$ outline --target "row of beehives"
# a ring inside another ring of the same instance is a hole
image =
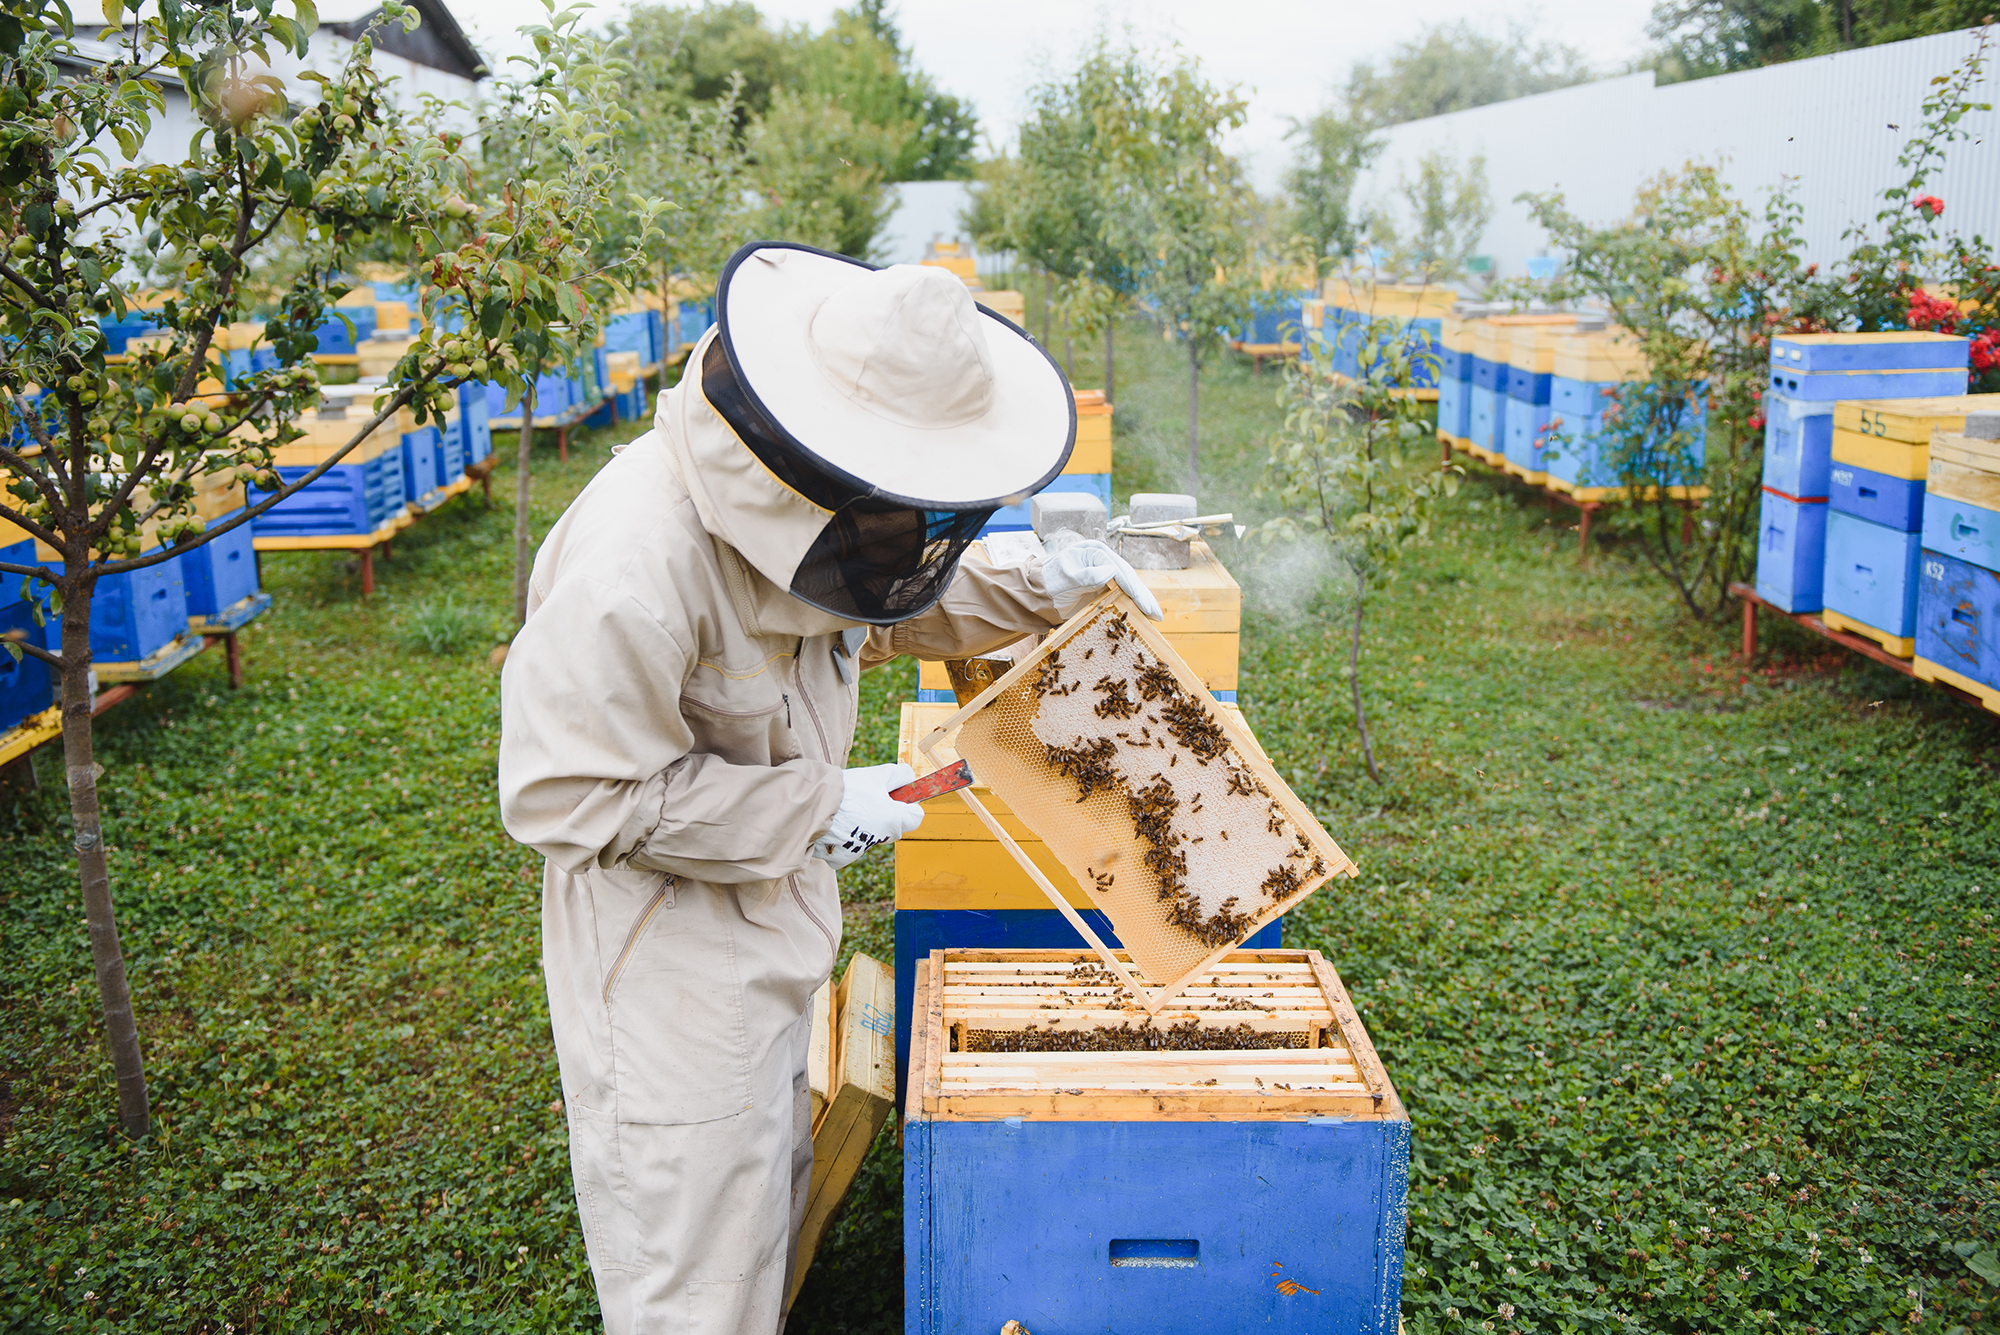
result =
[[[261,592],[249,525],[243,525],[201,546],[150,566],[101,578],[92,601],[90,650],[99,683],[155,680],[201,651],[205,635],[226,635],[242,628],[269,606],[269,596]],[[36,720],[57,705],[59,690],[53,674],[39,659],[0,654],[0,735]],[[54,652],[61,650],[59,618],[52,612],[46,585],[34,586],[21,577],[7,576],[0,585],[0,632]],[[245,508],[244,487],[228,474],[195,476],[195,513],[213,527]],[[60,564],[59,553],[12,525],[0,520],[0,561],[21,565]],[[157,521],[143,527],[141,554],[158,549]],[[142,508],[148,503],[142,493],[135,502]]]

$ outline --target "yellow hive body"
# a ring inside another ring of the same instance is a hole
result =
[[[613,394],[626,394],[637,386],[642,372],[641,353],[635,350],[610,353],[606,355],[607,375]]]
[[[1551,372],[1556,376],[1585,382],[1619,382],[1645,379],[1649,373],[1647,360],[1635,336],[1621,328],[1593,331],[1562,331],[1555,336]]]
[[[2000,512],[2000,442],[1969,437],[1939,428],[1933,433],[1928,449],[1927,494],[1968,503]]]
[[[1904,479],[1919,479],[1927,477],[1929,443],[1935,431],[1960,432],[1969,413],[2000,410],[2000,393],[1899,400],[1859,400],[1838,402],[1833,415],[1832,461]]]
[[[895,996],[893,972],[867,954],[855,954],[830,999],[830,1074],[826,1104],[815,1116],[812,1128],[813,1168],[805,1213],[786,1301],[787,1308],[796,1297],[816,1253],[869,1148],[888,1115],[895,1098]]]
[[[1202,1117],[1231,1121],[1330,1116],[1401,1118],[1404,1108],[1337,973],[1315,950],[1228,951],[1166,1008],[1148,1016],[1088,952],[1069,950],[961,950],[938,951],[920,962],[912,1027],[910,1102],[926,1114],[945,1119],[1035,1118],[1143,1120]]]
[[[982,290],[977,297],[978,303],[1024,329],[1026,324],[1025,295],[1017,290]]]
[[[1161,604],[1165,619],[1159,627],[1184,661],[1198,673],[1209,691],[1235,691],[1238,687],[1242,590],[1204,540],[1190,542],[1190,566],[1182,570],[1144,570],[1137,572]],[[923,662],[919,669],[919,685],[925,689],[950,690],[948,672],[942,662]],[[985,561],[984,548],[976,544],[965,559]],[[1084,420],[1081,403],[1079,422]]]
[[[1140,971],[1163,986],[1146,999],[1154,1007],[1216,959],[1334,875],[1354,874],[1353,864],[1290,791],[1240,727],[1122,593],[1113,591],[1076,616],[922,745],[932,755],[947,742],[1049,850],[1111,924]],[[1088,941],[1096,940],[1052,882],[1044,891]],[[1033,880],[1046,881],[1008,834],[995,834]],[[978,818],[984,805],[968,793],[967,805]]]
[[[358,376],[362,378],[388,378],[396,365],[414,344],[415,340],[406,336],[383,337],[378,335],[361,341],[356,346]]]

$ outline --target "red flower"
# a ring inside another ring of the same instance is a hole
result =
[[[1933,220],[1942,214],[1944,210],[1944,202],[1936,196],[1926,195],[1912,201],[1912,207],[1925,212],[1928,220]]]
[[[1986,329],[1972,343],[1970,349],[1971,366],[1978,371],[1985,371],[2000,368],[2000,327]]]
[[[1948,334],[1954,332],[1961,314],[1955,304],[1919,289],[1911,289],[1909,293],[1907,320],[1908,327]]]
[[[1747,428],[1752,434],[1764,432],[1766,424],[1766,418],[1760,413],[1752,416],[1748,421]]]

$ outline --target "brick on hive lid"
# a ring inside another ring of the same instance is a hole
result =
[[[1037,536],[1047,541],[1060,532],[1074,533],[1078,538],[1103,540],[1107,533],[1108,511],[1103,501],[1094,493],[1066,491],[1045,491],[1032,497],[1030,503],[1031,525]]]
[[[1189,568],[1190,558],[1189,543],[1171,538],[1120,535],[1119,551],[1136,569],[1176,570]],[[1195,496],[1185,494],[1162,493],[1134,493],[1131,498],[1128,518],[1133,525],[1191,519],[1198,513]]]
[[[1990,411],[1981,411],[1967,414],[1962,434],[1970,438],[1984,440],[2000,440],[2000,412]]]

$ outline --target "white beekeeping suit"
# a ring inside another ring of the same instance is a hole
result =
[[[875,269],[797,246],[751,245],[734,257],[717,290],[719,326],[692,350],[683,384],[660,395],[654,427],[604,467],[548,535],[534,565],[527,617],[504,667],[499,797],[509,833],[544,854],[543,961],[567,1112],[577,1202],[608,1333],[776,1332],[811,1167],[805,1058],[811,996],[830,974],[842,931],[834,868],[915,826],[921,811],[885,797],[907,771],[846,769],[858,709],[858,670],[900,655],[975,656],[1052,626],[1114,577],[1150,602],[1131,570],[1100,544],[1078,544],[1047,563],[1008,568],[958,561],[987,515],[1059,474],[1075,432],[1068,391],[1053,363],[1021,332],[976,309],[962,285],[942,269]]]

